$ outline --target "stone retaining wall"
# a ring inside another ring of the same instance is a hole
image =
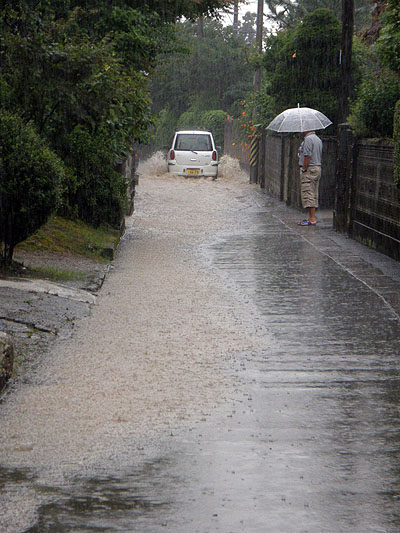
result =
[[[14,347],[13,342],[11,338],[7,333],[0,331],[0,391],[2,390],[11,376],[13,371],[14,359]]]
[[[137,172],[138,160],[138,156],[137,152],[133,149],[132,153],[128,153],[125,159],[119,163],[117,170],[124,176],[126,184],[127,190],[127,206],[126,215],[131,216],[134,210],[134,204],[135,188],[138,183],[138,176]]]

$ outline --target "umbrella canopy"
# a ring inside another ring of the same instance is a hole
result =
[[[327,128],[332,122],[325,115],[318,111],[307,107],[297,107],[288,109],[279,114],[266,128],[281,133],[313,131]]]

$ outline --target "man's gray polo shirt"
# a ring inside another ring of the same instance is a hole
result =
[[[304,161],[304,156],[311,156],[309,166],[321,166],[322,160],[322,142],[320,138],[313,132],[309,132],[305,137],[300,149],[300,165],[303,165]]]

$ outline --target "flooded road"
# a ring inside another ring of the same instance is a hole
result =
[[[218,181],[181,179],[158,173],[155,163],[142,170],[136,212],[130,221],[121,248],[90,317],[81,320],[72,338],[60,343],[31,376],[6,395],[0,407],[0,532],[87,532],[92,531],[161,532],[396,532],[400,530],[400,371],[399,265],[336,236],[322,215],[317,228],[297,228],[298,214],[272,201],[229,163]]]

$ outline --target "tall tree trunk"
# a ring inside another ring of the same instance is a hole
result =
[[[198,18],[197,25],[197,36],[200,38],[204,38],[204,18],[205,17],[201,16]]]
[[[264,0],[258,0],[257,21],[256,40],[258,52],[262,54],[263,42],[263,14]],[[262,69],[258,68],[254,75],[253,89],[256,93],[260,91],[261,87],[262,73]]]
[[[263,16],[264,0],[258,0],[257,21],[256,41],[258,51],[261,55],[263,47]],[[253,152],[253,148],[257,154],[254,165],[250,160],[250,183],[258,183],[258,151],[259,141],[253,132],[253,137],[251,141],[251,152]],[[261,88],[262,76],[262,68],[260,67],[254,72],[253,89],[256,97]],[[257,116],[257,108],[254,104],[253,113],[253,124]]]
[[[349,102],[351,91],[351,72],[352,50],[352,44],[354,24],[354,0],[342,0],[342,38],[341,61],[341,90],[339,100],[339,122],[342,123],[346,122],[349,111]]]
[[[238,23],[239,19],[238,14],[239,16],[239,11],[238,4],[239,4],[238,0],[235,0],[234,3],[234,9],[233,28],[233,33],[236,34],[238,33]]]

